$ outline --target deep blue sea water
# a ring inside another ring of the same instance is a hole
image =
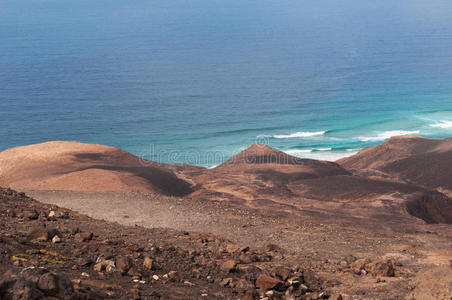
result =
[[[52,140],[73,140],[117,146],[138,155],[164,162],[180,162],[212,166],[256,141],[263,142],[294,155],[334,160],[364,147],[378,144],[390,136],[409,133],[437,138],[452,136],[452,1],[448,0],[286,0],[138,0],[132,1],[110,0],[0,0],[0,149]]]

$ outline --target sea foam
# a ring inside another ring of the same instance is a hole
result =
[[[432,124],[429,125],[432,127],[446,129],[452,128],[452,121],[443,120],[438,123]]]
[[[310,149],[295,149],[287,150],[284,152],[290,155],[298,156],[309,153],[318,152],[328,151],[332,151],[332,148],[314,148]]]
[[[365,142],[372,141],[379,141],[387,139],[394,136],[408,135],[415,134],[419,134],[420,132],[419,130],[413,131],[395,130],[391,130],[393,131],[389,131],[383,132],[375,136],[364,137],[360,137],[356,138],[358,139]]]
[[[274,135],[273,137],[278,139],[293,138],[299,138],[317,136],[323,135],[327,132],[325,131],[319,131],[315,132],[297,132],[287,135]]]
[[[292,155],[297,156],[303,154],[310,153],[313,151],[310,149],[292,149],[294,150],[290,150],[284,151],[284,152],[290,155]]]
[[[285,153],[301,158],[315,159],[320,160],[331,161],[335,161],[339,159],[353,155],[359,152],[359,149],[347,149],[344,151],[318,150],[320,149],[293,149],[284,151]]]
[[[322,148],[312,149],[315,151],[330,151],[333,149],[330,147],[326,148]]]

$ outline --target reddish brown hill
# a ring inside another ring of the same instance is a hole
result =
[[[0,185],[17,189],[95,191],[126,191],[155,192],[164,194],[181,196],[191,193],[192,189],[187,182],[177,177],[170,166],[143,160],[121,149],[100,145],[58,141],[13,148],[0,153]]]
[[[263,144],[254,144],[237,154],[221,165],[224,166],[247,164],[298,164],[302,163],[302,160],[296,157],[287,154],[283,152]]]
[[[337,162],[343,166],[350,169],[378,169],[390,163],[416,155],[424,154],[443,142],[440,140],[433,140],[422,137],[412,136],[398,136],[396,137],[392,137],[382,144],[375,147],[369,147],[352,156],[338,160]]]
[[[337,163],[297,158],[267,146],[256,144],[239,153],[223,164],[211,170],[192,166],[161,164],[141,159],[118,148],[74,142],[52,142],[10,149],[0,153],[0,185],[23,190],[121,191],[131,191],[193,197],[204,200],[221,200],[278,215],[289,215],[317,221],[366,226],[398,227],[413,222],[414,216],[430,223],[452,223],[452,200],[434,189],[439,190],[450,196],[448,192],[450,175],[452,140],[437,141],[414,137],[392,138],[379,147],[366,149],[355,156],[339,161],[344,167]]]
[[[452,205],[451,199],[422,185],[390,180],[395,176],[388,176],[383,180],[374,176],[368,176],[366,172],[356,172],[352,174],[336,163],[297,158],[267,146],[255,144],[236,155],[219,167],[202,173],[194,179],[199,188],[193,195],[208,199],[211,198],[222,199],[272,213],[282,212],[292,214],[302,211],[303,217],[327,220],[344,220],[343,222],[366,225],[372,219],[381,226],[390,225],[394,227],[400,226],[395,220],[402,222],[412,222],[410,218],[414,216],[430,223],[452,223],[452,217],[447,211]],[[368,163],[377,163],[411,157],[431,149],[428,138],[409,138],[393,139],[381,147],[391,150],[380,151]],[[435,148],[445,150],[444,144],[438,143]],[[403,147],[406,143],[411,147]]]
[[[253,144],[248,148],[235,155],[223,164],[216,168],[218,170],[232,169],[253,170],[259,170],[262,174],[262,169],[271,170],[267,172],[263,172],[262,176],[265,178],[277,175],[275,172],[279,171],[283,173],[296,173],[295,176],[302,177],[308,176],[309,178],[316,177],[342,175],[349,174],[347,171],[337,164],[333,162],[321,161],[316,160],[299,158],[262,144]],[[281,174],[283,180],[287,179],[287,175]]]
[[[447,192],[452,190],[452,157],[452,139],[436,140],[411,136],[404,136],[402,137],[393,137],[381,145],[365,149],[359,153],[351,157],[339,160],[338,163],[347,169],[354,170],[373,169],[388,174],[393,177],[399,178],[403,181],[433,189],[440,189]]]

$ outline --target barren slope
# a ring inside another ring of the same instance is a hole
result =
[[[400,137],[393,137],[381,145],[365,149],[353,156],[339,160],[338,163],[349,170],[361,171],[366,170],[376,170],[399,180],[411,183],[433,189],[438,189],[450,193],[452,190],[452,157],[452,139],[436,140],[412,136],[402,136]]]
[[[438,185],[444,188],[449,182],[447,175],[450,170],[450,140],[438,141],[412,137],[392,139],[378,148],[364,150],[355,157],[340,161],[349,171],[337,163],[307,159],[300,159],[264,145],[256,144],[241,152],[217,168],[211,169],[180,165],[166,165],[140,159],[120,149],[99,145],[84,144],[75,142],[54,142],[15,148],[0,153],[0,184],[22,190],[119,191],[152,193],[197,198],[207,201],[216,200],[225,201],[240,207],[246,207],[276,216],[289,216],[325,223],[367,227],[371,230],[397,230],[416,224],[422,220],[429,223],[452,223],[452,200],[434,188]],[[438,166],[439,174],[432,171],[431,177],[423,179],[429,172],[421,162],[430,163],[435,161],[432,157],[445,157]],[[411,180],[394,178],[403,177],[394,166],[406,165],[401,171],[412,174]],[[367,168],[366,161],[372,166],[381,170],[352,169],[351,165]],[[418,176],[418,181],[412,179],[414,175]]]
[[[121,149],[100,145],[58,141],[13,148],[0,153],[0,185],[20,189],[51,190],[102,191],[128,191],[155,192],[170,195],[183,196],[193,191],[190,185],[185,181],[177,177],[169,166],[143,160]]]
[[[254,145],[236,155],[220,166],[192,177],[197,189],[191,196],[206,199],[224,200],[241,206],[245,206],[275,215],[291,215],[306,219],[345,225],[394,230],[416,223],[418,218],[429,223],[452,223],[452,202],[447,196],[423,186],[393,179],[388,176],[374,176],[374,172],[357,172],[353,174],[336,163],[296,158],[264,145]],[[401,148],[400,158],[425,152],[425,139],[420,138],[412,141],[413,149]]]

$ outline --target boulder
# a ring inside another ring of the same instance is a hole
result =
[[[241,299],[242,300],[255,300],[259,299],[259,295],[257,291],[254,289],[250,289],[250,291],[249,289]]]
[[[289,268],[283,267],[277,267],[274,273],[276,277],[285,282],[290,275],[291,271]]]
[[[254,289],[254,285],[249,281],[244,279],[240,279],[236,282],[235,287],[236,289],[241,292],[245,292]]]
[[[35,220],[39,218],[39,213],[35,210],[31,210],[29,211],[25,211],[24,213],[24,217],[29,219],[31,220]]]
[[[168,271],[168,275],[167,273],[169,279],[172,281],[178,281],[180,280],[180,276],[178,272],[176,271],[170,271],[169,273]]]
[[[105,270],[107,273],[111,273],[115,271],[115,267],[114,263],[112,264],[108,264],[105,269]]]
[[[102,262],[98,262],[100,263],[95,264],[93,268],[94,271],[98,272],[102,272],[104,270],[104,266],[103,266]]]
[[[0,279],[0,299],[25,299],[29,300],[40,299],[75,299],[76,294],[74,290],[71,282],[68,278],[51,273],[48,270],[40,268],[28,268],[17,274],[9,274],[5,273]]]
[[[262,290],[266,290],[279,289],[282,285],[283,287],[283,282],[273,277],[268,276],[268,275],[263,274],[259,276],[256,281],[256,287],[257,287]]]
[[[304,282],[310,289],[315,290],[319,290],[321,286],[322,281],[321,280],[313,271],[309,270],[305,270],[303,273]]]
[[[132,263],[130,258],[125,256],[120,256],[116,258],[116,266],[119,271],[124,274],[128,272],[131,268],[132,267]]]
[[[33,230],[28,234],[28,240],[36,242],[49,240],[49,235],[46,229],[42,228],[37,228]]]
[[[343,259],[344,260],[348,263],[346,264],[351,264],[353,262],[357,260],[357,259],[354,255],[350,254],[346,255]]]
[[[78,242],[83,242],[92,240],[93,236],[93,233],[83,232],[78,232],[80,233],[76,233],[74,237],[74,240]]]
[[[36,300],[44,298],[44,294],[31,283],[27,281],[22,278],[16,278],[11,281],[7,281],[7,285],[2,284],[2,281],[0,281],[0,293],[1,299],[17,299]]]
[[[375,276],[379,276],[394,277],[395,275],[395,271],[394,266],[391,260],[386,260],[388,261],[378,261],[370,263],[365,266],[365,270],[371,274]]]
[[[225,278],[220,281],[220,285],[225,287],[226,286],[230,286],[232,284],[233,280],[232,278]]]
[[[359,271],[365,269],[365,266],[372,261],[369,260],[371,259],[365,258],[367,259],[362,258],[364,259],[359,259],[355,261],[350,264],[350,268],[354,269],[352,270],[357,270]]]
[[[93,264],[93,260],[89,258],[83,258],[83,257],[78,260],[78,264],[82,267],[87,267]]]
[[[73,295],[74,293],[73,287],[71,281],[67,277],[63,276],[56,275],[51,273],[47,273],[42,275],[39,279],[38,284],[38,288],[43,291],[47,295],[55,296],[64,299],[68,298],[69,295]]]
[[[151,258],[150,257],[146,257],[144,258],[143,267],[149,270],[151,270],[153,265],[153,262]]]
[[[133,267],[133,264],[127,272],[127,276],[128,275],[134,278],[135,279],[141,279],[142,275],[140,271],[134,266]],[[124,272],[123,273],[124,275]]]
[[[235,261],[231,260],[226,260],[228,261],[223,262],[221,266],[221,270],[224,272],[229,273],[234,271],[236,267],[236,265]]]
[[[45,274],[44,274],[40,277],[37,285],[39,289],[47,293],[48,294],[55,294],[58,292],[57,279],[56,275],[55,275],[51,273],[47,273]]]
[[[227,244],[225,248],[225,251],[230,254],[232,254],[236,253],[240,251],[240,246],[233,244]]]
[[[49,237],[50,241],[51,240],[56,236],[60,237],[59,238],[63,237],[62,233],[57,229],[53,228],[54,229],[49,229],[47,230]]]
[[[342,300],[343,298],[341,294],[337,293],[333,294],[327,299],[332,300]]]

